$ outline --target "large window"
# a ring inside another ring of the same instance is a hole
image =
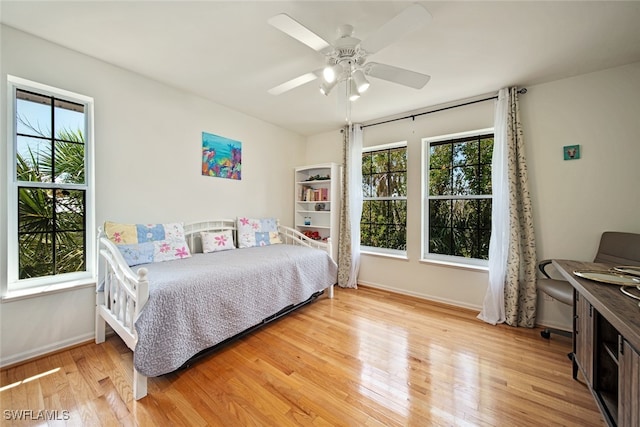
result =
[[[425,166],[425,222],[424,258],[476,264],[486,264],[488,253],[491,230],[491,212],[492,200],[491,177],[491,164],[493,148],[493,129],[484,130],[435,138],[424,139]]]
[[[92,144],[90,139],[92,99],[14,77],[9,77],[12,118],[9,141],[13,142],[10,152],[8,204],[9,218],[8,258],[9,290],[91,278],[94,268],[93,195],[91,177]]]
[[[363,210],[361,221],[361,245],[368,248],[385,252],[406,251],[407,185],[407,155],[406,142],[364,149],[362,154]]]

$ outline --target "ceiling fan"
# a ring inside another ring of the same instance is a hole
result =
[[[388,81],[417,89],[424,87],[431,77],[428,75],[389,65],[366,61],[369,56],[388,46],[409,33],[427,24],[433,17],[422,5],[414,4],[397,15],[363,40],[353,37],[354,28],[350,25],[343,25],[338,28],[339,38],[332,44],[286,14],[282,13],[274,16],[268,20],[269,24],[302,43],[325,55],[326,63],[325,67],[297,77],[272,88],[268,92],[274,95],[278,95],[322,77],[320,92],[327,96],[338,83],[346,81],[349,100],[354,101],[369,88],[368,76]]]

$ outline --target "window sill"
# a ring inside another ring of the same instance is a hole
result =
[[[476,271],[488,272],[490,267],[486,266],[476,265],[460,263],[448,261],[435,260],[431,259],[421,259],[419,263],[432,264],[453,268],[462,269]]]
[[[406,254],[396,253],[377,252],[364,250],[361,250],[360,254],[364,255],[368,255],[381,257],[401,260],[406,261],[410,260],[409,259]]]
[[[31,298],[39,297],[56,293],[71,291],[83,288],[95,287],[95,279],[85,279],[83,280],[77,280],[54,284],[16,290],[9,290],[1,297],[0,302],[5,303]]]

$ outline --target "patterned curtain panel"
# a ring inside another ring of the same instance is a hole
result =
[[[509,89],[509,100],[507,121],[508,161],[510,231],[504,294],[505,302],[505,322],[511,326],[534,327],[535,323],[537,301],[536,294],[536,269],[537,263],[532,208],[526,163],[524,142],[520,119],[518,96],[518,89],[514,87]]]
[[[518,100],[518,88],[500,89],[497,105],[494,130],[495,138],[492,173],[493,193],[492,222],[492,232],[489,251],[489,285],[482,310],[478,317],[488,323],[506,323],[512,326],[534,327],[536,312],[536,268],[537,264],[530,197],[523,136],[521,127]]]
[[[343,172],[340,215],[338,251],[338,286],[346,288],[357,288],[357,279],[360,262],[360,219],[362,211],[362,129],[360,125],[353,125],[344,127],[343,134]]]

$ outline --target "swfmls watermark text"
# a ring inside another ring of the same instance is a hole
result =
[[[21,421],[31,421],[35,420],[44,421],[53,421],[70,420],[70,411],[66,410],[53,410],[43,409],[41,410],[4,410],[3,412],[4,420]]]

